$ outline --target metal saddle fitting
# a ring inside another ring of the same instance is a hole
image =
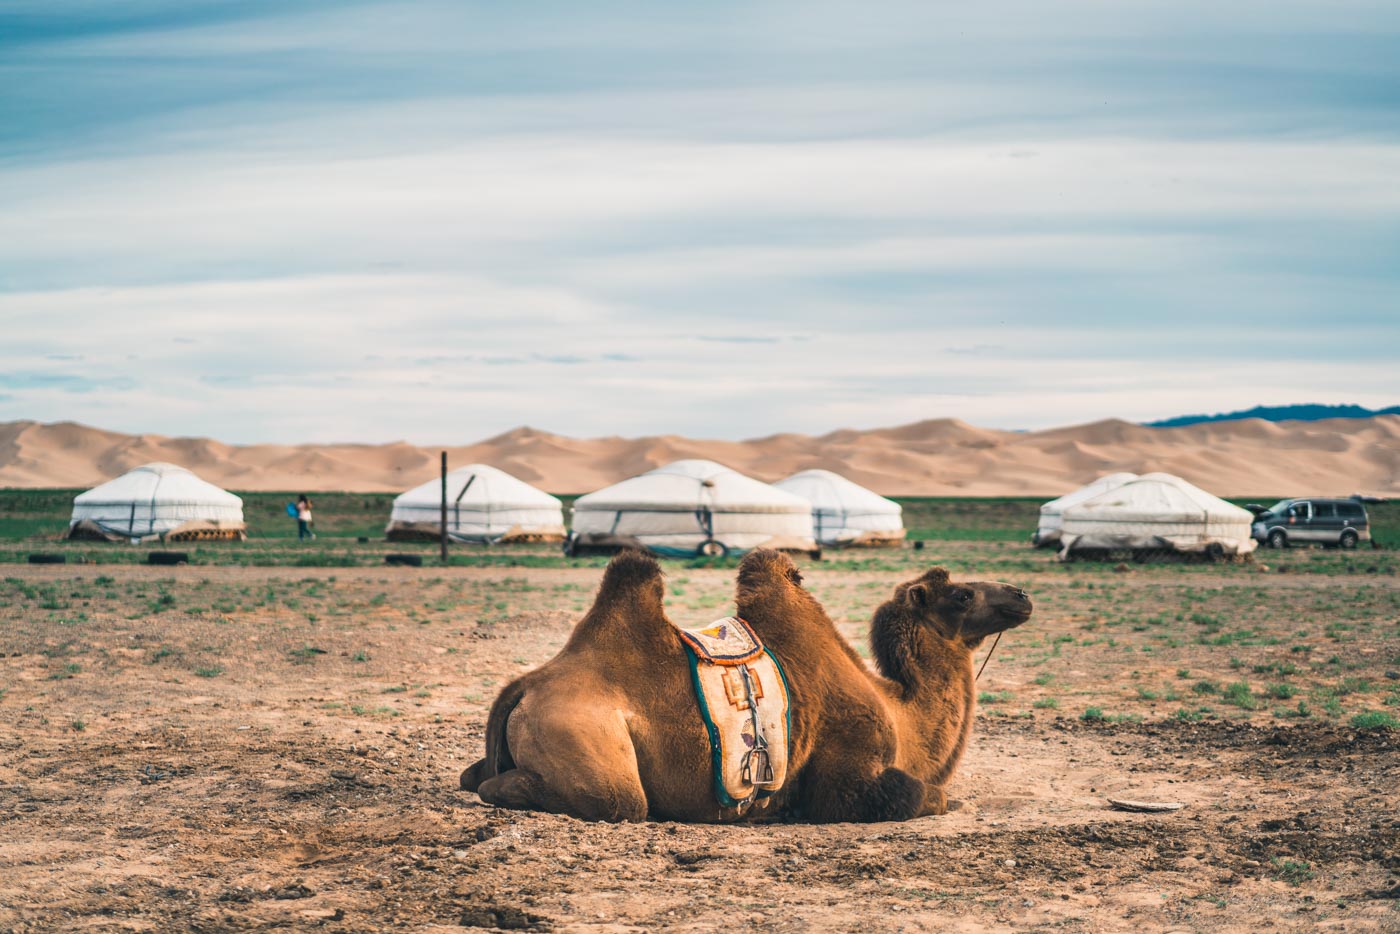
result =
[[[761,694],[756,694],[752,677],[747,665],[740,665],[739,670],[742,678],[754,733],[754,747],[745,754],[741,772],[741,776],[744,781],[757,787],[773,787],[776,782],[760,720],[757,698]]]

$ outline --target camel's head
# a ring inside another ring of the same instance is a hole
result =
[[[909,611],[945,639],[962,641],[970,646],[976,646],[986,636],[1019,626],[1032,616],[1032,602],[1026,592],[1012,585],[995,582],[952,582],[945,568],[935,567],[915,580],[900,586],[896,593],[896,600],[902,600]]]

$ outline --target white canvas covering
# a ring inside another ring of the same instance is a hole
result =
[[[1064,509],[1061,532],[1062,554],[1084,549],[1170,549],[1183,552],[1215,552],[1226,555],[1250,554],[1257,545],[1251,536],[1252,514],[1169,474],[1152,472]]]
[[[1120,472],[1103,476],[1067,494],[1042,505],[1037,529],[1032,542],[1038,546],[1046,546],[1059,541],[1064,510],[1138,478],[1136,474],[1125,472]]]
[[[144,541],[178,534],[182,528],[199,527],[209,538],[225,531],[232,537],[243,537],[244,524],[242,502],[239,497],[203,480],[185,468],[167,463],[153,463],[134,468],[123,475],[75,497],[69,535],[84,534],[112,538]]]
[[[811,503],[815,538],[821,545],[889,544],[901,542],[905,535],[901,506],[833,472],[820,469],[811,469],[797,473],[773,485],[801,497]]]
[[[473,464],[449,472],[447,476],[448,534],[453,541],[481,543],[519,539],[561,541],[565,533],[561,501],[505,472],[485,464]],[[441,480],[440,476],[404,493],[394,500],[386,535],[390,538],[438,538],[441,528]]]
[[[639,545],[662,554],[693,555],[708,542],[717,542],[732,554],[764,546],[797,550],[815,550],[811,509],[807,500],[708,460],[680,460],[581,497],[573,505],[573,530],[577,544],[602,546]]]

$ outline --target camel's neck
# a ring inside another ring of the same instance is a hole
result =
[[[900,760],[923,780],[941,785],[955,767],[965,745],[972,721],[975,687],[972,650],[960,641],[944,640],[902,613],[877,614],[871,625],[871,645],[880,670],[898,689],[898,696],[892,699],[901,707]]]

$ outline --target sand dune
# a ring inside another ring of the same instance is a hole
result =
[[[1400,416],[1275,423],[1254,419],[1151,429],[1119,420],[1026,433],[988,430],[947,418],[870,431],[838,430],[819,437],[785,434],[738,442],[673,437],[575,439],[522,427],[475,444],[448,448],[450,464],[490,463],[554,493],[586,492],[684,456],[711,458],[769,482],[810,466],[834,470],[888,495],[1058,495],[1104,472],[1167,470],[1220,495],[1400,494]],[[399,491],[435,476],[439,450],[400,443],[381,445],[229,445],[209,439],[120,434],[71,423],[44,424],[22,421],[0,424],[0,487],[90,487],[143,463],[160,460],[185,465],[212,482],[236,490],[321,491]]]

